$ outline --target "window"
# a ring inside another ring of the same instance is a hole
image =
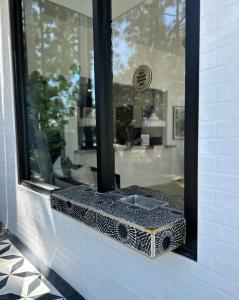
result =
[[[113,96],[115,128],[114,135],[114,143],[116,172],[120,174],[121,186],[137,185],[169,192],[183,199],[184,191],[184,119],[185,97],[185,0],[171,1],[154,0],[150,1],[140,1],[132,7],[129,2],[124,8],[118,0],[112,0],[112,11],[113,21],[112,25],[113,63]]]
[[[60,187],[66,187],[81,183],[97,186],[100,193],[119,187],[137,185],[170,193],[183,202],[187,228],[187,245],[178,251],[196,260],[197,254],[197,162],[199,35],[199,0],[172,0],[118,1],[114,0],[72,1],[24,0],[21,5],[21,1],[11,2],[13,48],[15,68],[15,87],[19,167],[19,181],[27,180],[40,182]]]
[[[34,180],[61,187],[66,187],[72,184],[86,183],[95,186],[97,185],[96,162],[96,121],[94,83],[94,62],[92,18],[92,12],[91,1],[85,1],[86,12],[79,10],[75,11],[52,2],[43,0],[24,0],[24,24],[26,44],[25,101],[25,107],[28,172],[29,179]]]

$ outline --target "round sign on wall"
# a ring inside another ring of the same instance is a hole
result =
[[[136,91],[141,92],[145,91],[150,87],[152,80],[152,72],[149,66],[145,65],[140,65],[135,71],[133,77],[133,86]]]

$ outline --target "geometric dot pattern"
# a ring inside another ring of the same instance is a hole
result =
[[[78,186],[58,191],[51,195],[51,207],[56,210],[73,218],[94,229],[147,256],[152,258],[161,255],[178,247],[185,243],[185,221],[182,213],[180,213],[181,209],[181,201],[175,209],[179,209],[177,213],[168,208],[157,208],[149,211],[142,208],[128,205],[117,200],[126,195],[138,194],[169,202],[171,195],[158,191],[153,191],[135,186],[125,189],[118,190],[111,192],[102,194],[86,186]]]
[[[165,253],[171,251],[176,248],[180,245],[182,245],[185,243],[186,231],[185,223],[181,222],[166,230],[161,231],[155,234],[155,255],[157,256]],[[167,248],[164,247],[164,242],[167,238],[169,240],[169,244]]]

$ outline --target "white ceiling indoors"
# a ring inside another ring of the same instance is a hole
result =
[[[92,0],[50,0],[50,1],[63,6],[71,9],[82,14],[92,17]],[[112,16],[113,20],[118,17],[125,13],[144,1],[140,0],[113,0],[112,3]]]

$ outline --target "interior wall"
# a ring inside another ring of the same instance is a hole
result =
[[[167,132],[165,145],[178,145],[182,144],[182,141],[178,141],[173,139],[173,106],[185,106],[185,97],[184,99],[185,92],[185,83],[182,77],[185,71],[185,59],[181,57],[171,54],[170,55],[164,52],[154,49],[148,47],[143,45],[136,45],[137,50],[136,54],[132,55],[132,60],[127,68],[121,73],[118,75],[115,71],[114,74],[113,82],[126,85],[132,85],[133,74],[134,74],[136,68],[141,65],[144,64],[148,65],[152,71],[152,82],[149,88],[165,91],[167,92],[168,101],[167,102],[167,125],[166,130]],[[131,41],[130,46],[134,49],[134,45]],[[137,100],[136,105],[140,105]],[[117,103],[118,106],[122,103]]]
[[[238,183],[239,143],[238,127],[239,123],[239,99],[238,95],[239,77],[238,69],[239,25],[239,0],[221,1],[201,0],[202,10],[201,9],[200,92],[199,149],[198,248],[198,263],[174,253],[168,254],[154,260],[150,260],[114,241],[65,216],[52,211],[50,207],[49,198],[18,185],[17,180],[16,145],[15,133],[11,51],[8,0],[0,0],[0,71],[1,93],[0,104],[0,218],[38,257],[52,267],[87,299],[96,300],[108,299],[143,300],[147,299],[156,300],[237,300],[239,291],[238,272],[239,243],[237,238],[239,229],[239,205],[238,201],[239,193]]]

